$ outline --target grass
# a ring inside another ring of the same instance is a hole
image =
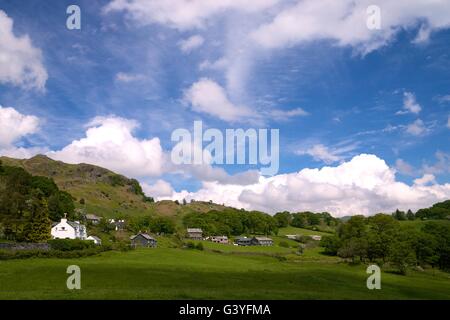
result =
[[[437,271],[412,272],[405,276],[386,273],[382,273],[382,290],[367,290],[366,285],[367,276],[364,265],[352,266],[342,263],[336,258],[322,255],[319,248],[308,249],[302,256],[286,253],[287,260],[283,261],[267,255],[233,252],[220,247],[224,253],[194,250],[169,248],[170,242],[160,241],[161,247],[154,249],[140,249],[128,252],[107,252],[98,256],[79,259],[40,259],[0,261],[0,299],[7,299],[450,299],[450,281],[449,274]],[[82,290],[69,291],[66,287],[66,267],[72,264],[80,265],[81,271]],[[203,242],[206,247],[213,248],[215,244]],[[235,250],[234,246],[226,246]]]

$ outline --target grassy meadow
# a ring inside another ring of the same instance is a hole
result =
[[[171,248],[171,241],[165,238],[159,238],[160,247],[153,249],[139,249],[127,252],[105,252],[98,256],[78,259],[35,259],[0,261],[0,299],[450,299],[450,274],[434,270],[427,270],[423,272],[412,271],[406,276],[382,272],[382,290],[367,290],[366,283],[365,265],[351,266],[337,258],[321,254],[322,247],[308,249],[301,255],[297,255],[294,249],[275,246],[266,248],[258,247],[239,247],[203,242],[205,250]],[[81,290],[67,290],[66,285],[66,267],[73,264],[81,267]]]

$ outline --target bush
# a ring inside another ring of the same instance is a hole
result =
[[[195,245],[192,241],[188,241],[186,244],[186,248],[191,249],[195,249]]]
[[[59,250],[20,250],[16,251],[4,250],[0,250],[0,260],[22,259],[37,258],[78,258],[96,255],[106,250],[99,246],[95,247],[80,250],[65,251]]]
[[[289,244],[285,241],[281,241],[279,244],[280,247],[289,248]]]
[[[202,243],[200,242],[199,242],[196,247],[197,250],[199,250],[203,251],[204,249],[204,247]]]
[[[88,241],[77,239],[52,239],[54,240],[49,240],[48,243],[50,246],[52,250],[67,251],[82,250],[86,249],[93,248],[96,246],[93,241]]]

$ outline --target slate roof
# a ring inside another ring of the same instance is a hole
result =
[[[259,241],[274,241],[270,238],[266,237],[255,237],[253,238]]]
[[[201,233],[203,232],[202,229],[198,228],[188,228],[187,231],[189,233]]]
[[[156,239],[155,239],[149,235],[145,233],[139,233],[130,237],[130,240],[133,240],[140,235],[144,237],[145,239],[150,240],[156,241]]]

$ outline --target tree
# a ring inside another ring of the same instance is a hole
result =
[[[150,224],[150,230],[155,233],[162,234],[173,234],[175,231],[175,226],[174,222],[170,219],[166,217],[157,217],[153,219],[152,220]]]
[[[292,220],[292,216],[291,215],[288,211],[283,211],[285,212],[279,212],[274,215],[274,217],[277,222],[277,226],[280,228],[289,226]]]
[[[378,214],[367,219],[369,228],[367,233],[368,247],[368,257],[370,261],[381,258],[385,262],[389,251],[390,245],[395,238],[400,225],[398,223],[393,217],[383,214]]]
[[[406,216],[404,212],[399,210],[398,208],[392,215],[395,219],[401,221],[406,220]]]
[[[307,220],[305,214],[301,213],[296,213],[292,215],[292,220],[291,225],[298,228],[304,228],[307,224]]]
[[[391,247],[389,255],[389,259],[392,264],[397,267],[399,273],[406,276],[407,269],[412,266],[416,263],[416,258],[415,253],[412,247],[409,243],[404,241],[398,240],[393,243]]]
[[[321,239],[320,244],[320,246],[324,248],[324,253],[329,255],[333,255],[333,256],[337,255],[338,251],[342,244],[341,241],[337,235],[332,235],[334,236],[325,236]]]
[[[45,242],[51,238],[50,230],[51,232],[51,222],[49,216],[47,201],[42,194],[37,193],[29,202],[29,211],[28,218],[29,220],[25,228],[25,237],[26,241],[31,242]]]
[[[413,212],[409,209],[407,212],[406,217],[407,219],[413,221],[411,220],[415,220],[415,216]]]

